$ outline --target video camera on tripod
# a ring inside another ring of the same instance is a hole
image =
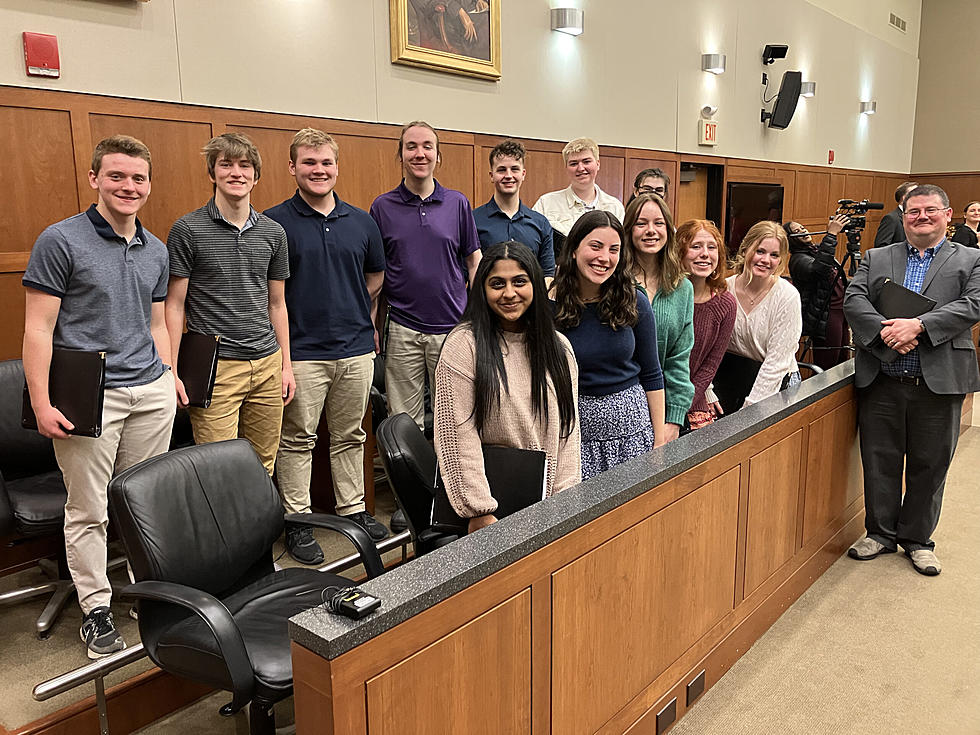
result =
[[[861,257],[861,249],[860,244],[861,234],[866,225],[866,213],[870,210],[884,210],[883,202],[871,202],[867,199],[859,201],[848,199],[840,199],[834,216],[842,215],[848,217],[848,222],[842,230],[847,238],[847,249],[854,261],[851,266],[850,275],[854,274]]]

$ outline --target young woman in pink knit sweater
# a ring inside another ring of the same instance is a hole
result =
[[[497,502],[490,493],[482,452],[482,444],[546,451],[547,460],[547,495],[563,490],[581,481],[580,439],[576,403],[578,372],[571,344],[555,330],[542,271],[532,250],[514,241],[489,246],[484,251],[461,323],[446,338],[435,373],[435,444],[440,470],[450,503],[459,516],[468,519],[469,533],[494,522]]]

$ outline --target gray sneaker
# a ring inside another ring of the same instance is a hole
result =
[[[921,574],[928,576],[935,576],[940,574],[942,567],[940,562],[933,551],[929,549],[919,549],[910,552],[906,550],[906,555],[911,561],[915,570]]]
[[[889,549],[877,541],[869,537],[865,537],[856,542],[849,548],[847,553],[850,558],[863,561],[871,560],[882,554],[890,553],[894,553],[895,549]]]
[[[125,648],[125,644],[121,636],[115,628],[111,611],[107,606],[99,606],[90,611],[83,619],[80,629],[80,638],[86,644],[88,657],[92,659],[97,659]]]

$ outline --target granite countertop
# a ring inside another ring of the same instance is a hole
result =
[[[333,659],[587,523],[852,382],[854,361],[848,361],[799,385],[743,409],[713,425],[691,433],[540,502],[480,531],[411,561],[361,585],[364,590],[383,599],[380,610],[356,622],[315,608],[299,614],[289,620],[289,635],[294,641],[327,659]]]

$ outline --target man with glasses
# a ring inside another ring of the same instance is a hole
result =
[[[895,551],[900,544],[917,572],[931,577],[942,572],[931,537],[939,518],[946,475],[957,443],[961,410],[965,394],[980,389],[980,375],[970,327],[980,319],[980,251],[946,240],[946,229],[952,215],[947,194],[935,185],[918,185],[909,191],[902,202],[906,241],[868,251],[846,293],[844,307],[857,347],[855,370],[862,461],[864,473],[867,536],[848,549],[849,557],[864,561]],[[886,318],[876,307],[883,286],[888,280],[901,281],[904,287],[935,301],[935,307],[916,318]]]
[[[661,168],[649,168],[640,171],[634,179],[633,192],[627,204],[641,194],[650,193],[659,195],[664,201],[669,203],[669,192],[670,178]]]

